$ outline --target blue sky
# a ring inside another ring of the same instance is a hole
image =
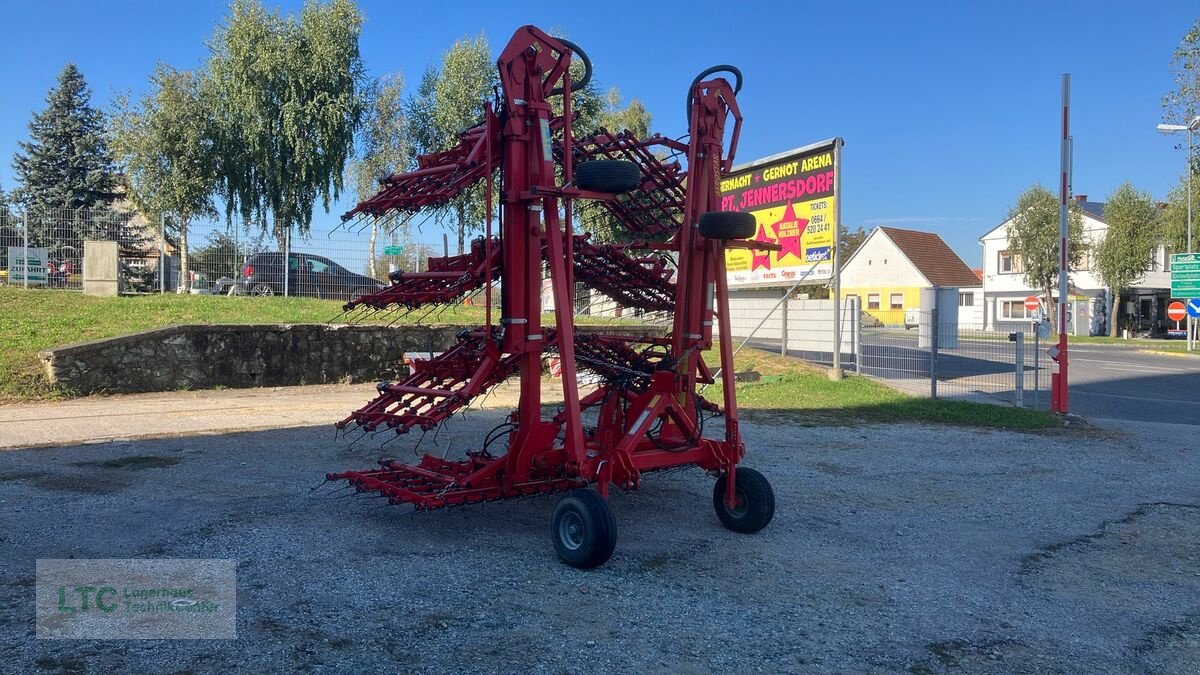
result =
[[[1001,220],[1021,190],[1036,180],[1054,186],[1058,168],[1058,109],[1061,72],[1072,72],[1075,150],[1075,191],[1098,201],[1126,180],[1162,199],[1183,170],[1185,153],[1153,129],[1163,118],[1159,100],[1171,87],[1170,56],[1190,24],[1200,17],[1200,8],[1186,3],[1083,2],[771,3],[745,2],[533,3],[406,3],[360,0],[367,19],[362,38],[363,57],[372,74],[401,70],[410,83],[457,38],[484,31],[497,51],[521,23],[560,27],[593,58],[598,80],[642,101],[654,116],[654,129],[673,136],[684,132],[683,99],[690,79],[709,64],[734,63],[746,73],[745,87],[739,101],[746,119],[738,157],[743,162],[837,135],[846,138],[843,217],[849,226],[891,225],[939,232],[972,267],[981,264],[977,238]],[[0,32],[0,187],[13,188],[10,161],[29,119],[66,61],[75,61],[92,86],[97,104],[106,105],[115,90],[141,91],[157,60],[181,67],[197,66],[207,54],[204,43],[226,11],[222,2],[9,0]],[[341,206],[318,216],[318,222],[334,222]],[[265,2],[295,9],[299,1]]]

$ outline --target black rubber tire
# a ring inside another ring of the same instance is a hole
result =
[[[264,283],[260,283],[253,286],[250,291],[250,296],[269,297],[275,295],[274,289],[271,285]]]
[[[551,523],[551,535],[557,554],[567,564],[578,569],[590,569],[601,565],[609,559],[615,549],[617,534],[615,517],[607,501],[594,490],[584,488],[572,491],[560,499],[554,510]]]
[[[702,214],[699,221],[699,230],[701,235],[707,238],[722,240],[745,239],[754,236],[757,230],[757,222],[755,216],[749,213],[731,211],[727,212],[710,212]]]
[[[727,480],[725,473],[719,477],[714,487],[713,502],[718,518],[727,529],[741,533],[754,533],[764,528],[772,520],[775,510],[775,500],[772,488],[766,478],[756,470],[740,466],[736,470],[736,491],[739,505],[732,510],[725,503]]]
[[[583,190],[605,193],[619,194],[634,190],[640,187],[642,179],[640,168],[632,162],[624,160],[592,160],[576,165],[574,169],[574,181],[576,186]]]

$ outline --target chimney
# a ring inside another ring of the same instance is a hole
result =
[[[1076,202],[1081,204],[1087,202],[1087,194],[1079,194],[1075,196]]]

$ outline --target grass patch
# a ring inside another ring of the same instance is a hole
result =
[[[1013,407],[972,402],[935,400],[906,395],[868,378],[851,375],[839,382],[829,381],[825,371],[794,359],[744,347],[735,358],[737,372],[755,371],[763,376],[758,382],[741,382],[736,385],[739,409],[744,409],[748,420],[802,425],[849,425],[861,423],[883,423],[914,422],[1020,430],[1034,430],[1062,427],[1062,422],[1050,413]],[[722,388],[718,383],[705,392],[706,399],[721,402]]]
[[[51,387],[46,381],[36,352],[75,343],[117,336],[139,331],[181,324],[346,323],[341,309],[344,301],[277,297],[266,298],[163,294],[157,295],[102,298],[66,291],[0,287],[0,403],[63,398],[71,394]],[[431,315],[439,324],[478,325],[484,323],[484,308],[450,305]],[[424,313],[418,312],[397,319],[396,315],[382,315],[377,318],[355,319],[360,323],[415,323]],[[587,323],[607,323],[603,318],[584,318]]]
[[[1186,351],[1186,340],[1175,340],[1140,338],[1125,339],[1117,337],[1101,336],[1068,336],[1069,344],[1096,344],[1113,345],[1143,349],[1149,349],[1165,351]],[[1058,336],[1052,336],[1052,340],[1056,341]]]

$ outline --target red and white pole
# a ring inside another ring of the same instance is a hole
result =
[[[1068,340],[1067,327],[1069,284],[1069,201],[1071,197],[1071,188],[1072,150],[1069,130],[1070,108],[1070,73],[1064,73],[1062,77],[1062,119],[1060,199],[1060,226],[1058,316],[1059,337],[1055,359],[1058,364],[1058,372],[1052,376],[1051,406],[1053,411],[1064,414],[1068,412]]]

